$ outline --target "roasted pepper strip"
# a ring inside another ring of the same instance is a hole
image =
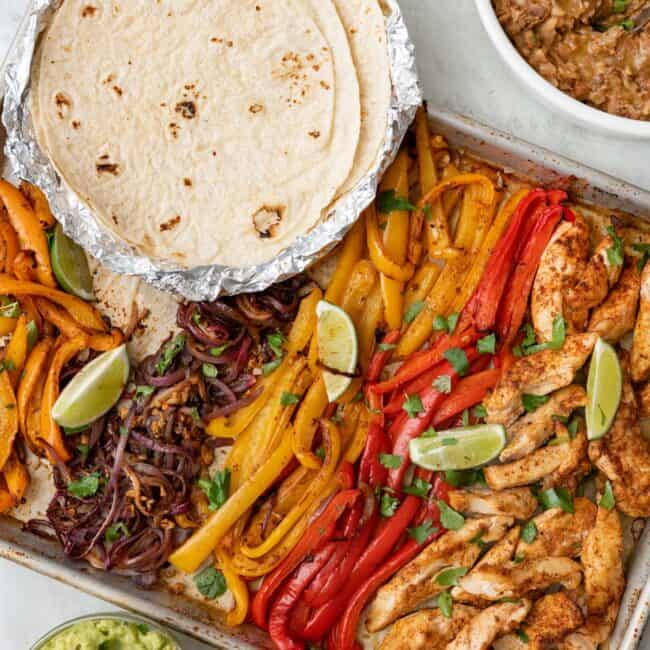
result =
[[[337,467],[341,452],[340,432],[337,426],[329,420],[321,419],[321,428],[325,453],[325,459],[319,472],[314,478],[296,506],[285,516],[281,522],[261,544],[254,548],[242,545],[239,550],[249,558],[259,558],[266,554],[277,545],[293,526],[304,514],[310,506],[320,495],[335,472]]]
[[[323,463],[312,451],[313,441],[317,427],[317,423],[328,403],[327,393],[323,379],[319,377],[310,387],[296,415],[294,426],[294,436],[293,445],[294,453],[302,465],[310,469],[319,469]]]
[[[64,337],[69,338],[73,338],[86,335],[87,332],[79,325],[66,310],[47,299],[38,297],[33,299],[38,310],[45,320],[55,326]]]
[[[54,226],[56,222],[50,208],[48,200],[42,191],[36,186],[23,180],[20,185],[20,190],[26,197],[29,201],[37,217],[42,228],[46,229]]]
[[[371,261],[380,273],[387,277],[395,280],[399,282],[406,282],[411,278],[414,272],[414,267],[412,263],[401,263],[390,256],[382,240],[382,234],[378,226],[377,215],[374,206],[370,206],[365,212],[368,248]]]
[[[26,468],[18,459],[15,453],[12,453],[3,468],[3,473],[8,490],[12,496],[16,504],[20,504],[29,485],[29,475]]]
[[[228,626],[235,627],[244,623],[248,612],[249,602],[249,595],[248,586],[234,570],[231,560],[225,551],[218,548],[215,554],[219,566],[226,580],[227,585],[235,600],[235,608],[227,613],[226,618],[226,622]]]
[[[26,197],[16,188],[6,181],[0,178],[0,199],[6,207],[9,220],[16,231],[22,243],[23,247],[34,252],[37,264],[36,277],[40,283],[52,289],[57,286],[51,267],[47,239],[36,214]],[[8,293],[22,293],[18,292],[8,291]]]
[[[16,280],[4,274],[0,274],[0,294],[7,294],[18,295],[22,294],[46,298],[64,307],[77,322],[83,327],[102,332],[106,332],[108,327],[95,307],[76,297],[55,289],[35,283]]]
[[[28,351],[28,339],[27,318],[25,314],[21,314],[17,323],[16,328],[6,349],[3,361],[13,389],[15,389],[25,364]]]
[[[304,535],[282,563],[273,572],[266,576],[260,588],[254,597],[251,609],[252,618],[256,625],[263,629],[267,629],[267,612],[272,599],[278,588],[291,573],[306,557],[331,538],[337,521],[347,507],[351,506],[361,494],[359,490],[344,490],[336,495],[330,502],[322,513],[312,522]]]
[[[322,292],[319,288],[315,288],[300,303],[299,309],[288,337],[287,346],[287,352],[290,354],[296,354],[304,349],[309,343],[316,328],[317,319],[316,312],[316,306],[323,296]]]
[[[241,486],[225,503],[219,510],[212,514],[202,527],[186,542],[170,556],[170,562],[179,569],[188,573],[196,571],[243,513],[247,511],[264,492],[275,482],[282,471],[291,460],[293,456],[291,436],[284,435],[281,440],[279,445],[265,462]]]
[[[365,244],[365,226],[364,219],[360,218],[345,237],[336,269],[328,286],[325,296],[326,301],[339,305],[342,299],[353,269],[357,262],[362,258]]]
[[[392,353],[390,348],[387,350],[380,350],[376,351],[370,363],[367,375],[367,382],[374,382],[378,381],[385,366],[391,357]],[[382,342],[385,346],[394,346],[399,340],[401,335],[399,329],[395,329],[387,334],[384,338]]]
[[[18,237],[12,225],[6,221],[0,220],[0,238],[4,243],[4,261],[0,268],[3,272],[10,274],[13,272],[13,263],[20,250],[20,246]]]
[[[71,456],[66,447],[60,427],[51,416],[52,409],[59,396],[60,375],[63,368],[71,359],[82,351],[88,348],[88,337],[83,336],[64,341],[55,350],[44,387],[41,408],[41,426],[40,437],[48,443],[61,461],[66,462],[70,460]]]
[[[15,395],[7,371],[2,371],[0,375],[0,471],[3,469],[11,454],[15,438],[18,431],[18,413]]]
[[[25,251],[21,251],[14,259],[13,270],[16,279],[30,282],[34,280],[36,264],[35,266],[33,253]],[[17,297],[23,310],[27,315],[28,321],[34,321],[39,333],[43,328],[43,324],[41,315],[32,296],[19,294]]]
[[[120,329],[112,329],[109,334],[91,334],[88,338],[88,347],[92,350],[98,352],[105,352],[119,347],[124,341],[124,336]]]

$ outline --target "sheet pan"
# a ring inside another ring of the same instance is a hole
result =
[[[214,612],[187,598],[164,591],[143,591],[126,579],[94,570],[84,563],[72,562],[65,558],[57,544],[21,531],[21,523],[10,517],[0,516],[0,556],[123,608],[148,617],[217,647],[228,649],[266,648],[271,647],[267,638],[252,626],[245,626],[235,631],[227,628],[221,619],[214,620]],[[444,135],[453,147],[460,147],[482,158],[542,184],[561,186],[575,199],[612,209],[624,210],[650,221],[650,192],[634,186],[469,119],[443,110],[429,107],[434,132]],[[639,650],[642,633],[650,611],[650,525],[646,525],[629,567],[627,587],[609,650]]]

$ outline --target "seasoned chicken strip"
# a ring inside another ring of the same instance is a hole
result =
[[[603,438],[589,443],[589,457],[592,462],[611,481],[618,508],[631,517],[650,517],[650,439],[643,436],[638,419],[638,410],[634,393],[629,381],[625,376],[621,402],[613,424],[608,433]],[[624,374],[627,365],[623,356]]]
[[[488,650],[497,638],[517,628],[526,617],[531,607],[531,602],[525,599],[517,603],[500,603],[483,610],[466,625],[451,643],[446,646],[446,650]]]
[[[578,431],[573,440],[569,440],[568,431],[564,425],[558,423],[556,429],[558,433],[558,439],[568,441],[557,445],[564,455],[562,462],[559,467],[543,479],[542,488],[547,489],[558,486],[567,487],[572,491],[576,488],[578,483],[582,476],[590,471],[590,466],[588,460],[588,441],[584,431]]]
[[[616,343],[634,329],[639,299],[639,294],[641,286],[641,276],[637,268],[636,261],[628,259],[618,283],[609,294],[603,303],[594,310],[590,319],[588,330],[596,333],[605,340],[611,343]]]
[[[568,473],[576,469],[587,450],[586,438],[584,432],[579,432],[573,439],[563,444],[551,445],[538,449],[522,459],[499,465],[492,465],[484,468],[484,475],[489,487],[495,490],[502,490],[531,484],[545,478],[549,479],[546,487],[550,487],[560,481]]]
[[[459,580],[458,586],[466,592],[484,599],[493,601],[505,598],[518,598],[530,592],[547,588],[555,584],[561,584],[568,589],[575,589],[580,585],[582,577],[580,564],[566,557],[553,557],[555,558],[526,559],[519,563],[510,563],[501,567],[484,567],[470,572]]]
[[[607,510],[599,506],[595,525],[588,534],[585,540],[581,560],[584,568],[585,588],[587,599],[587,609],[590,616],[604,614],[612,602],[619,602],[623,592],[625,584],[623,561],[623,533],[619,514],[616,509]]]
[[[638,314],[634,330],[634,335],[631,356],[631,376],[633,381],[637,383],[645,381],[650,378],[650,263],[646,263],[641,275],[641,283],[639,307]]]
[[[638,400],[640,415],[643,418],[650,418],[650,381],[641,387],[637,392],[637,396]]]
[[[513,518],[497,516],[472,519],[467,520],[460,530],[447,532],[428,546],[412,561],[404,567],[387,583],[379,589],[369,608],[367,627],[370,632],[375,632],[385,627],[404,614],[413,610],[416,606],[445,589],[435,582],[435,577],[444,569],[450,567],[471,567],[480,555],[480,545],[469,543],[479,535],[484,542],[494,541],[501,538],[513,523]]]
[[[575,223],[564,222],[557,228],[542,256],[531,293],[531,312],[533,323],[539,341],[550,341],[552,337],[553,321],[559,316],[563,316],[568,323],[570,332],[579,332],[585,329],[589,310],[598,305],[606,298],[609,288],[617,282],[622,267],[610,264],[606,251],[614,245],[611,237],[606,236],[598,246],[592,258],[587,262],[590,245],[590,229],[584,218],[578,214]]]
[[[601,644],[606,643],[610,637],[618,614],[619,606],[619,602],[614,602],[608,607],[607,611],[604,615],[588,617],[585,624],[564,638],[557,646],[558,650],[597,650],[601,648]],[[616,650],[613,647],[609,650]]]
[[[542,445],[553,435],[555,424],[554,416],[567,417],[577,408],[586,405],[587,400],[585,389],[578,385],[570,385],[550,395],[549,401],[533,412],[524,415],[508,429],[508,443],[500,456],[501,462],[508,462],[519,459],[530,453]]]
[[[581,554],[583,544],[587,534],[595,524],[597,507],[590,500],[582,497],[576,497],[573,502],[575,512],[571,514],[566,512],[559,508],[550,509],[542,513],[533,519],[537,529],[537,537],[530,543],[519,540],[516,551],[516,555],[529,559],[537,559],[547,557],[576,557]]]
[[[487,489],[474,488],[463,490],[454,490],[449,493],[450,505],[456,510],[473,515],[508,515],[521,520],[530,518],[537,508],[538,504],[537,500],[528,488],[518,488],[497,492]]]
[[[546,350],[520,359],[507,370],[493,391],[483,402],[488,412],[487,421],[491,423],[500,423],[507,427],[511,426],[524,409],[522,401],[523,394],[546,395],[570,384],[574,378],[576,371],[584,365],[596,342],[598,336],[592,332],[567,337],[563,348],[559,350]]]
[[[428,609],[422,610],[398,620],[392,627],[380,645],[378,650],[443,650],[450,641],[454,639],[467,623],[479,613],[479,609],[458,604],[454,604],[451,618],[447,618],[437,609]]]
[[[507,650],[525,647],[529,650],[543,650],[553,646],[560,641],[569,633],[577,629],[583,622],[584,618],[580,609],[572,599],[564,592],[556,592],[542,597],[534,603],[528,616],[521,626],[528,639],[528,644],[516,645],[521,642],[516,635],[510,634],[495,641],[493,650]]]
[[[517,544],[520,538],[521,530],[519,526],[515,526],[500,540],[493,545],[469,573],[488,567],[500,567],[505,565],[513,558]],[[483,599],[472,594],[467,593],[460,587],[457,586],[452,588],[451,592],[453,599],[463,602],[467,602],[481,607],[489,605],[489,601]]]

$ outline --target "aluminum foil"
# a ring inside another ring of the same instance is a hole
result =
[[[20,31],[8,55],[3,82],[5,95],[2,119],[7,132],[5,150],[10,171],[18,177],[38,185],[47,195],[54,213],[66,232],[89,253],[117,273],[141,276],[144,280],[165,291],[176,293],[190,300],[213,300],[220,295],[258,291],[303,271],[328,252],[341,240],[360,214],[374,199],[381,176],[394,157],[422,99],[422,93],[416,69],[415,50],[396,0],[380,0],[385,11],[393,88],[392,98],[383,148],[372,171],[345,197],[337,203],[335,208],[327,218],[270,261],[256,266],[237,268],[215,265],[186,269],[143,256],[101,224],[94,214],[64,182],[39,147],[32,127],[29,107],[30,77],[33,58],[40,33],[44,30],[61,0],[32,0]]]

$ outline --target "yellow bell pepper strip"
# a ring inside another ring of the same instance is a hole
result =
[[[249,593],[247,584],[236,572],[232,566],[232,562],[227,553],[221,549],[216,549],[215,556],[219,567],[224,576],[229,590],[233,596],[235,603],[235,608],[227,613],[226,618],[226,624],[231,627],[236,627],[244,623],[248,612],[249,604]]]
[[[22,294],[46,298],[66,309],[78,324],[83,327],[101,332],[108,332],[108,327],[95,307],[74,296],[58,290],[36,283],[17,280],[5,274],[0,274],[0,294],[7,294],[18,295]]]
[[[5,336],[12,333],[14,331],[17,324],[17,319],[13,318],[8,318],[0,317],[0,336]]]
[[[442,270],[442,265],[437,263],[428,261],[423,263],[416,271],[413,277],[409,283],[406,290],[404,300],[404,307],[407,312],[415,303],[423,301],[433,288]]]
[[[262,543],[256,547],[241,546],[240,551],[249,558],[260,558],[275,548],[319,496],[328,483],[330,479],[335,473],[341,452],[341,436],[338,428],[331,420],[321,419],[320,422],[325,452],[325,458],[318,474],[314,478],[296,506],[286,515],[280,523]]]
[[[43,380],[50,354],[53,348],[54,340],[50,338],[44,338],[37,342],[29,355],[25,365],[23,375],[20,381],[17,393],[17,401],[19,424],[19,429],[23,436],[29,440],[28,434],[27,421],[29,411],[33,409],[32,400],[36,393],[39,382]]]
[[[10,274],[13,272],[13,264],[16,257],[20,251],[20,246],[18,237],[13,227],[9,222],[0,220],[0,239],[3,243],[4,249],[4,259],[2,264],[0,264],[0,270]]]
[[[268,458],[249,478],[244,481],[239,489],[233,494],[229,498],[220,509],[213,513],[201,528],[168,558],[173,566],[185,572],[190,573],[196,571],[218,545],[233,525],[277,479],[293,457],[292,443],[291,436],[284,436],[275,450]]]
[[[69,338],[74,338],[78,336],[83,336],[87,333],[71,316],[66,310],[47,299],[38,297],[34,299],[37,308],[45,320],[55,326],[64,337]]]
[[[42,191],[36,186],[23,180],[20,185],[20,190],[30,203],[37,217],[42,228],[47,229],[55,225],[56,221],[51,211],[48,200]]]
[[[351,317],[356,329],[360,325],[365,307],[370,293],[377,280],[377,273],[372,263],[367,260],[361,260],[355,266],[349,279],[348,285],[343,296],[341,303],[341,308]]]
[[[344,455],[344,460],[353,464],[358,460],[365,448],[367,439],[370,419],[367,409],[364,407],[363,412],[360,417],[353,437],[349,442],[346,447]]]
[[[63,368],[72,358],[82,351],[88,348],[88,337],[84,336],[64,341],[55,349],[44,387],[41,408],[41,427],[40,436],[57,455],[61,461],[66,462],[70,460],[71,456],[66,447],[60,427],[52,417],[51,412],[54,405],[59,396],[60,375]]]
[[[344,239],[336,268],[325,294],[325,300],[334,304],[339,305],[348,283],[352,270],[358,261],[362,258],[365,244],[365,226],[364,221],[361,217],[353,226]]]
[[[481,183],[470,183],[465,190],[461,206],[461,212],[455,239],[470,243],[464,248],[467,253],[471,252],[475,242],[482,242],[493,218],[495,205],[497,198],[497,192],[489,178],[485,176],[477,175],[482,179]],[[460,182],[463,178],[474,175],[466,174],[454,178],[451,182]]]
[[[13,449],[14,441],[18,431],[18,412],[15,394],[13,389],[7,372],[4,371],[0,373],[0,471],[3,469],[10,456]]]
[[[523,198],[528,194],[529,190],[523,188],[509,198],[500,210],[477,253],[474,257],[472,267],[462,287],[455,300],[451,311],[459,314],[473,293],[481,278],[487,265],[491,253],[505,231],[517,207]]]
[[[9,377],[12,386],[15,390],[26,360],[28,351],[28,339],[27,318],[25,314],[21,314],[18,321],[12,337],[6,349],[3,361],[4,367]]]
[[[6,463],[3,469],[3,474],[6,482],[7,488],[14,500],[16,504],[20,504],[29,485],[29,475],[24,465],[18,459],[15,453],[12,453]]]
[[[312,451],[313,440],[316,432],[318,420],[329,403],[324,381],[320,376],[309,388],[297,413],[294,423],[294,429],[293,450],[301,465],[310,469],[319,469],[323,463]]]
[[[358,339],[359,345],[359,364],[364,375],[370,362],[374,349],[376,332],[382,322],[384,310],[383,301],[380,284],[376,283],[367,297],[365,307],[362,315],[357,326]]]
[[[24,249],[30,250],[34,252],[37,266],[36,275],[38,282],[50,288],[54,289],[57,285],[51,266],[47,239],[36,214],[26,197],[16,188],[5,180],[0,179],[0,199],[5,205],[10,222],[17,233]]]
[[[317,303],[324,297],[322,291],[318,288],[314,288],[300,303],[299,309],[289,334],[286,347],[288,355],[293,355],[304,350],[309,343],[316,328],[317,319],[316,310]]]
[[[405,282],[409,280],[414,272],[414,266],[411,262],[405,263],[392,258],[382,240],[381,232],[378,225],[376,211],[374,206],[369,206],[364,213],[366,221],[367,241],[370,258],[376,269],[384,275],[399,282]]]

